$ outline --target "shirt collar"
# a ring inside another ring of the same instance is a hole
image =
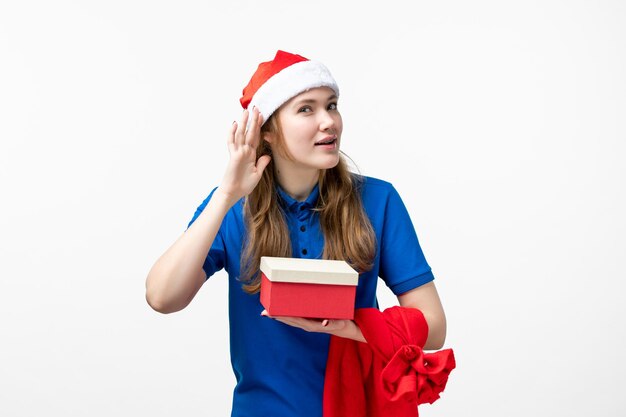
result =
[[[316,206],[317,200],[319,196],[319,188],[318,184],[316,184],[305,201],[299,202],[293,198],[278,185],[276,187],[278,191],[280,197],[285,207],[292,211],[310,209]]]

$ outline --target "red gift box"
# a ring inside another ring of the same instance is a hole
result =
[[[358,280],[358,273],[345,261],[310,259],[270,257],[261,257],[260,265],[261,275],[261,290],[260,299],[263,306],[271,316],[286,316],[325,319],[354,319],[354,305]]]

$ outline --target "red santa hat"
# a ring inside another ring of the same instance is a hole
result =
[[[261,63],[244,89],[240,102],[244,109],[257,107],[262,115],[264,122],[283,104],[304,91],[319,87],[330,87],[339,97],[339,89],[329,70],[322,63],[310,60],[302,56],[279,50],[273,60]]]

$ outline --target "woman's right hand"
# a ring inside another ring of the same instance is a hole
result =
[[[260,180],[263,172],[271,160],[269,155],[261,156],[257,161],[256,154],[261,138],[260,129],[263,121],[258,109],[254,108],[250,114],[250,110],[245,109],[240,123],[234,122],[229,132],[227,141],[230,157],[224,177],[218,189],[233,203],[252,192]],[[252,118],[248,127],[248,117]]]

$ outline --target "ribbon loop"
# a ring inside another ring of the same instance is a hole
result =
[[[451,348],[433,353],[425,354],[419,345],[402,345],[397,351],[381,372],[381,377],[386,395],[390,401],[397,401],[401,399],[420,404],[427,402],[431,404],[439,398],[439,394],[444,390],[447,382],[448,376],[455,365],[454,357]]]

